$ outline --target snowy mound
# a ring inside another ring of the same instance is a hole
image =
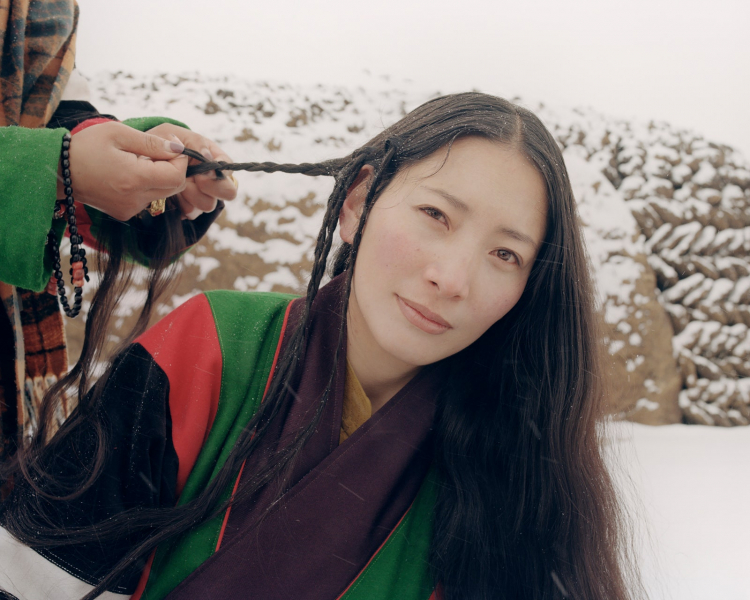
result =
[[[561,143],[577,198],[598,287],[613,381],[610,411],[649,424],[680,421],[725,425],[750,423],[750,306],[750,211],[750,172],[742,158],[728,148],[712,145],[689,131],[675,131],[665,123],[637,124],[614,120],[590,110],[558,111],[531,105]],[[122,117],[166,115],[217,141],[236,161],[311,162],[344,156],[437,92],[373,81],[368,87],[293,86],[196,75],[101,74],[91,81],[92,103],[102,112]],[[184,258],[183,276],[164,313],[203,289],[226,288],[302,292],[310,270],[312,249],[333,180],[296,175],[239,173],[240,194],[209,232],[206,239]],[[119,306],[117,327],[126,327],[143,301],[143,294],[135,289]],[[80,325],[69,327],[73,356],[81,337]]]
[[[661,301],[672,320],[674,330],[673,347],[684,383],[679,395],[679,404],[689,422],[726,425],[748,424],[750,396],[750,212],[750,174],[746,160],[730,148],[714,145],[689,132],[674,130],[664,123],[615,132],[619,141],[610,145],[612,153],[611,178],[626,199],[643,235],[650,265],[655,271]]]

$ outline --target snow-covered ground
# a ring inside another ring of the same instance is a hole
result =
[[[727,428],[675,425],[652,427],[622,422],[612,426],[621,465],[633,481],[630,485],[625,483],[623,492],[637,520],[641,567],[649,600],[750,600],[750,583],[746,571],[750,562],[750,427]]]

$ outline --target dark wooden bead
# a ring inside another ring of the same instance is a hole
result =
[[[77,244],[73,244],[71,247],[71,254],[77,254],[80,248],[79,247]]]
[[[67,199],[71,197],[73,192],[72,188],[70,186],[69,180],[65,180],[68,182],[64,184],[68,187],[64,187],[64,192],[66,195]]]
[[[67,185],[66,192],[68,187],[69,189],[72,184],[70,178],[67,176],[66,176],[63,183],[66,187]],[[72,189],[71,192],[72,194]]]
[[[65,159],[69,159],[69,151],[67,150],[63,150],[62,155],[64,160]]]
[[[67,208],[67,214],[71,216],[74,216],[75,214],[75,206],[71,204]]]
[[[76,225],[76,217],[74,216],[70,216],[68,220],[69,225],[74,226]]]
[[[70,164],[69,160],[65,159],[62,161],[62,165],[63,169],[69,169],[70,165]]]
[[[72,224],[69,228],[71,235],[75,235],[78,233],[78,229],[77,226],[73,225]]]

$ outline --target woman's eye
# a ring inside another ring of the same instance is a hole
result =
[[[426,214],[432,218],[441,222],[445,221],[445,216],[442,212],[437,209],[430,207],[424,207],[420,209]]]
[[[496,256],[502,260],[506,262],[520,264],[520,262],[515,254],[509,251],[504,249],[499,250],[495,251]]]

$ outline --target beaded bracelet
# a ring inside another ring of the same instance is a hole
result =
[[[71,267],[70,272],[72,284],[74,288],[74,299],[72,308],[65,294],[65,287],[57,238],[54,230],[50,230],[48,237],[48,243],[52,248],[54,276],[56,280],[56,292],[51,281],[47,289],[50,293],[59,295],[61,304],[66,315],[71,318],[75,318],[80,312],[82,301],[82,293],[84,282],[89,281],[86,254],[81,245],[83,238],[78,232],[75,215],[76,211],[73,195],[72,184],[70,177],[70,168],[69,151],[71,139],[70,133],[65,133],[62,144],[62,169],[65,197],[64,202],[55,202],[55,218],[67,218],[71,243]]]

